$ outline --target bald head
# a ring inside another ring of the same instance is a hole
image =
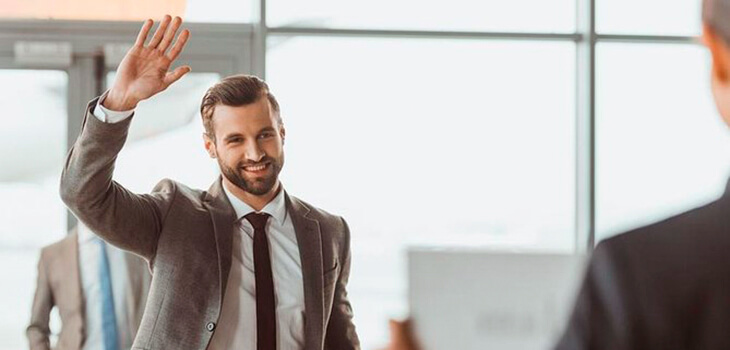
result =
[[[730,0],[703,0],[703,5],[702,12],[703,22],[713,28],[717,35],[721,37],[726,43],[730,43]]]

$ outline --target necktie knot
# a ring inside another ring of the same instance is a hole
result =
[[[264,230],[269,217],[269,214],[263,213],[258,213],[252,212],[243,217],[248,220],[254,228],[255,231],[262,230]]]

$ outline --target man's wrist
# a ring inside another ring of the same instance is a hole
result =
[[[113,89],[111,89],[104,100],[102,101],[101,105],[105,108],[112,111],[127,111],[135,109],[139,101],[132,100],[122,94],[118,93]]]

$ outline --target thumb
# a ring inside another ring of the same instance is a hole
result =
[[[177,68],[171,72],[168,72],[163,79],[163,82],[165,85],[167,87],[172,84],[178,80],[183,76],[192,70],[190,66],[182,66]]]

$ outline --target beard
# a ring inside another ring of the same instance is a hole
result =
[[[218,159],[219,166],[222,174],[233,184],[246,192],[257,196],[261,196],[270,192],[277,183],[278,176],[282,168],[283,159],[279,160],[270,157],[266,157],[257,163],[245,163],[241,161],[237,163],[235,168],[228,166]],[[258,164],[269,163],[268,175],[263,176],[249,177],[245,176],[244,166]]]

